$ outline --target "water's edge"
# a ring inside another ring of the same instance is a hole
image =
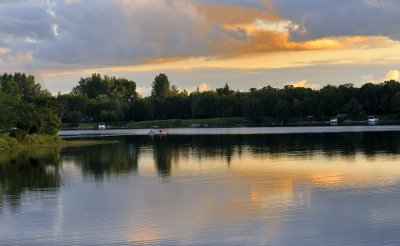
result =
[[[400,125],[376,125],[374,126],[331,126],[309,127],[261,127],[249,128],[245,127],[231,128],[170,128],[166,129],[167,135],[244,135],[267,134],[290,134],[313,133],[335,133],[358,132],[395,132],[400,131]],[[61,130],[58,135],[63,138],[71,137],[90,136],[109,136],[132,135],[148,135],[150,130],[151,129],[112,129],[108,130]]]

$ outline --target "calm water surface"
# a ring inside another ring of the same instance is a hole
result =
[[[156,137],[142,136],[122,136],[107,138],[119,141],[112,144],[61,149],[41,149],[0,155],[0,245],[241,245],[400,245],[400,132],[359,133],[291,134],[273,135],[177,136]]]

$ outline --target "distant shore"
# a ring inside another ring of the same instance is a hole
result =
[[[280,121],[275,118],[264,118],[262,122],[255,123],[249,121],[242,117],[228,117],[226,118],[196,119],[180,119],[158,120],[134,122],[125,121],[115,122],[105,122],[107,129],[146,129],[155,127],[166,128],[224,128],[247,127],[310,127],[331,126],[330,120],[329,118],[323,119],[315,119],[307,117],[295,118],[291,118],[286,121]],[[67,123],[62,123],[61,130],[93,130],[98,129],[99,122],[81,122],[79,125],[74,127]],[[337,126],[368,126],[368,120],[348,120],[339,120]],[[387,116],[381,116],[379,119],[379,125],[400,125],[400,121],[395,120]]]
[[[314,133],[335,133],[358,132],[379,132],[400,131],[400,125],[378,125],[370,126],[367,125],[363,126],[329,126],[283,127],[241,127],[219,128],[170,128],[166,129],[167,136],[170,135],[245,135],[268,134],[291,134]],[[96,130],[63,130],[58,133],[61,138],[82,137],[105,136],[137,135],[149,135],[150,128],[146,129],[118,129]]]

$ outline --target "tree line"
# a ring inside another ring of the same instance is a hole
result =
[[[33,76],[22,73],[16,73],[13,75],[7,74],[0,75],[0,133],[11,133],[12,136],[20,140],[29,134],[56,135],[59,129],[60,123],[59,110],[57,98],[53,96],[47,91],[42,89]]]
[[[75,125],[82,121],[138,121],[176,119],[202,119],[232,117],[244,117],[251,122],[262,123],[267,118],[273,118],[283,122],[294,117],[312,117],[321,119],[344,114],[349,118],[355,120],[361,120],[370,115],[400,115],[400,83],[393,80],[378,84],[368,83],[358,88],[351,84],[333,85],[328,85],[318,90],[288,85],[281,89],[268,86],[261,88],[252,88],[245,92],[232,90],[227,83],[223,88],[202,92],[198,90],[190,93],[185,90],[179,91],[176,86],[172,86],[166,74],[158,74],[153,81],[151,95],[146,97],[139,96],[135,91],[136,85],[134,81],[94,74],[90,77],[81,79],[71,93],[57,96],[61,109],[61,118],[63,122],[68,122]]]
[[[243,117],[251,122],[258,123],[264,122],[268,119],[274,119],[284,123],[291,118],[300,117],[312,117],[316,119],[324,119],[341,114],[346,114],[350,119],[361,120],[370,115],[392,115],[396,117],[400,117],[400,82],[392,80],[377,84],[368,83],[358,88],[351,84],[333,85],[327,85],[318,90],[309,88],[295,87],[288,85],[281,88],[275,88],[268,86],[261,88],[252,88],[245,92],[232,90],[227,83],[221,88],[202,92],[198,90],[191,92],[178,90],[176,86],[171,84],[166,74],[158,74],[153,81],[151,95],[144,97],[137,94],[135,82],[127,79],[93,74],[89,77],[82,78],[70,93],[53,96],[47,91],[42,89],[33,76],[20,73],[0,75],[0,130],[4,132],[16,128],[15,134],[22,138],[27,134],[37,133],[42,134],[54,134],[58,131],[61,121],[76,126],[81,122],[97,122],[138,121],[176,119],[202,119],[232,117]]]

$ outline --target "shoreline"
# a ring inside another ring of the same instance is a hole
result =
[[[49,142],[37,142],[27,143],[19,142],[15,139],[8,137],[4,138],[4,135],[0,140],[3,141],[0,147],[0,153],[11,151],[20,151],[34,149],[57,148],[62,148],[79,147],[92,145],[111,144],[119,141],[103,140],[86,140],[82,139],[76,140],[66,140],[59,136],[53,137],[55,136],[49,136],[47,140]],[[54,140],[49,140],[50,138]]]
[[[400,131],[400,125],[366,125],[362,126],[319,126],[287,127],[242,127],[220,128],[166,128],[167,136],[170,135],[254,135],[261,134],[291,134],[326,133],[369,132],[379,132]],[[111,136],[134,135],[142,136],[149,135],[148,133],[152,128],[148,128],[144,129],[119,129],[97,130],[61,130],[57,135],[63,139],[67,138],[82,137],[106,137]]]

